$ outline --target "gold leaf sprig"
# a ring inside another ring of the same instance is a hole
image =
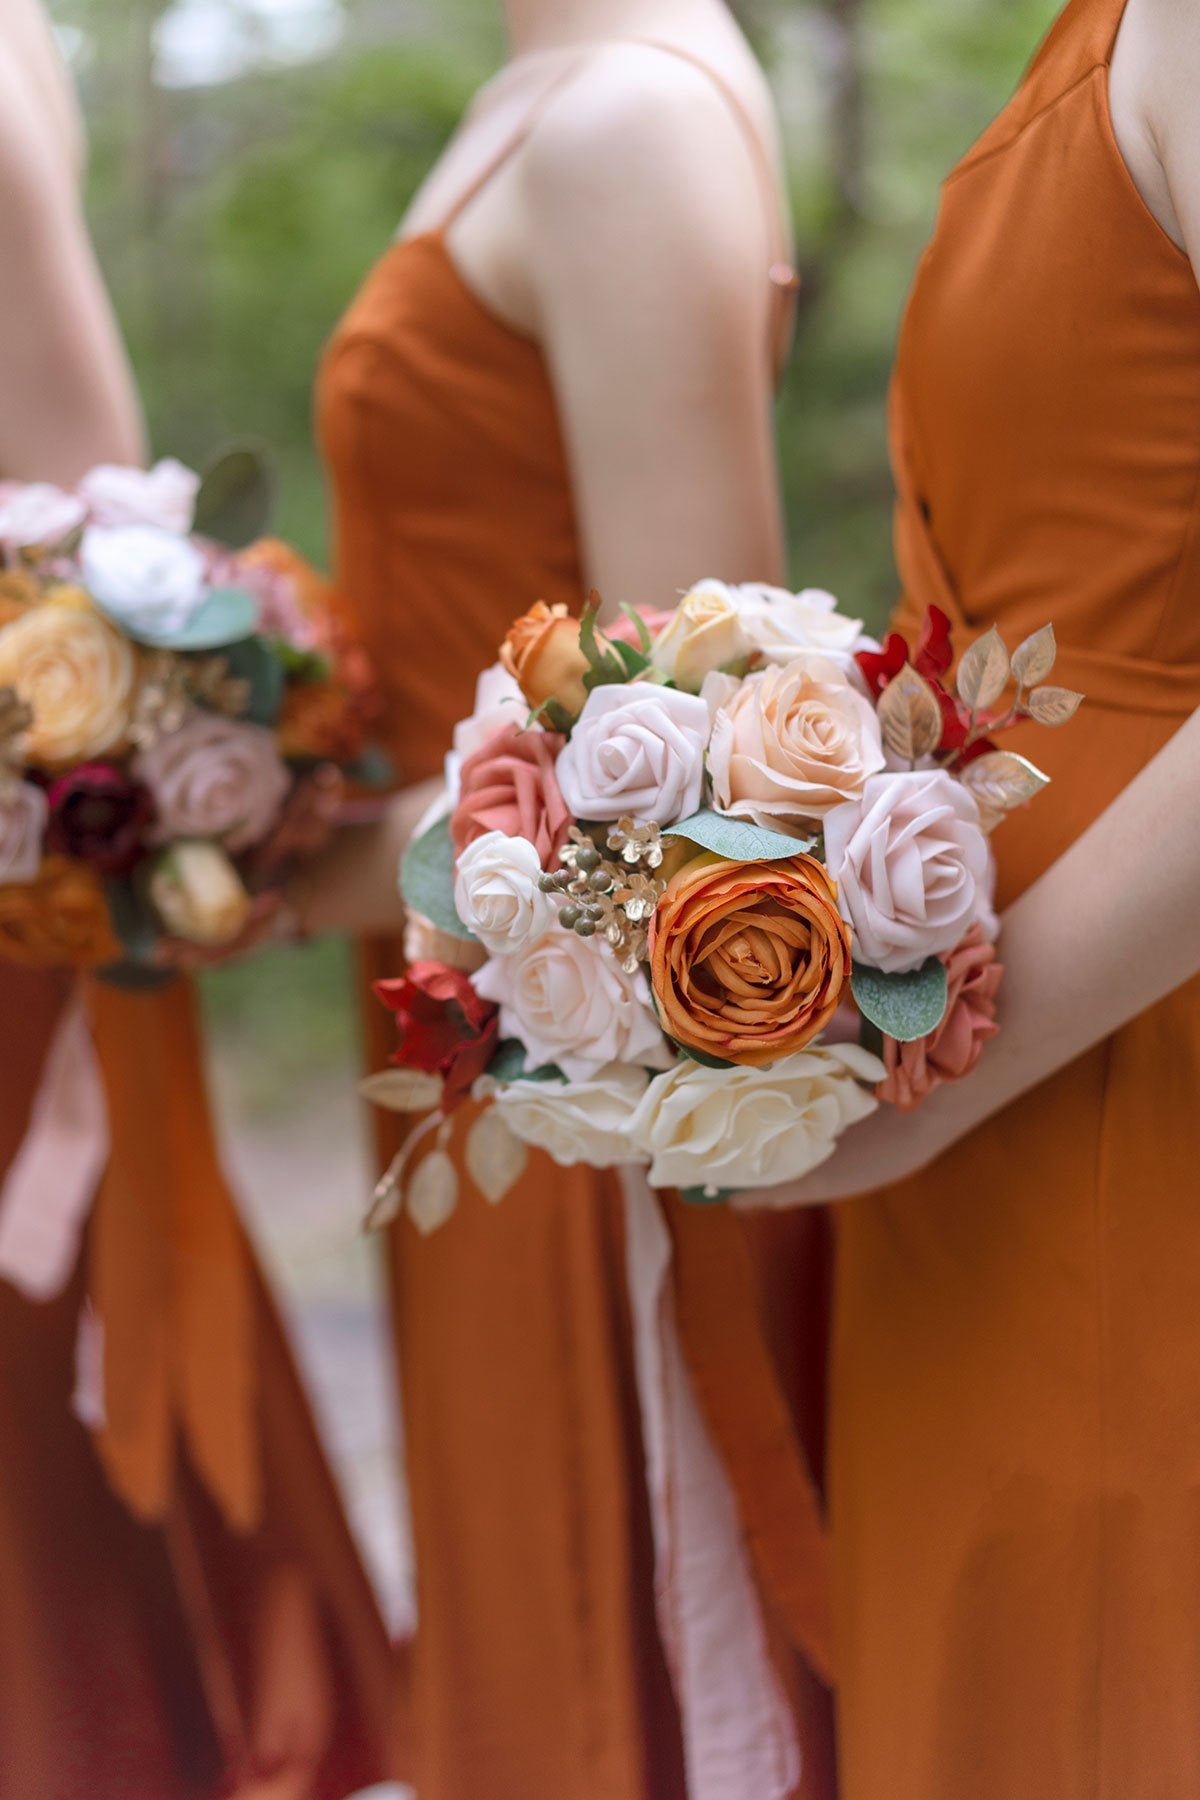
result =
[[[1025,639],[1011,657],[995,625],[968,648],[960,662],[956,682],[958,695],[969,714],[966,741],[953,760],[960,761],[964,751],[1025,718],[1047,727],[1060,727],[1073,717],[1085,697],[1074,690],[1046,684],[1058,654],[1053,626],[1048,624]],[[1047,786],[1050,778],[1027,759],[1012,752],[994,750],[970,759],[958,769],[959,776],[978,802],[985,827],[991,830],[1013,809],[1028,802]],[[1017,690],[1008,710],[998,717],[986,715],[999,701],[1012,681]]]
[[[649,957],[649,925],[667,882],[660,872],[665,853],[659,827],[624,817],[604,831],[603,845],[574,825],[561,852],[562,868],[542,876],[540,886],[559,903],[559,923],[583,938],[603,937],[626,974],[633,974]]]

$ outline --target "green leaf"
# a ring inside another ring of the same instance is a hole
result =
[[[854,963],[851,979],[852,994],[861,1014],[885,1035],[901,1043],[914,1041],[927,1035],[941,1022],[947,1006],[948,984],[945,966],[938,957],[929,957],[918,969],[903,973],[887,973],[860,963]]]
[[[689,1204],[704,1206],[714,1206],[727,1200],[735,1190],[727,1190],[717,1189],[710,1191],[703,1186],[696,1186],[679,1190],[681,1199]]]
[[[565,1082],[566,1077],[557,1065],[551,1064],[529,1069],[526,1064],[526,1049],[517,1039],[506,1039],[500,1043],[486,1073],[495,1080],[505,1084],[519,1080],[535,1082]]]
[[[600,604],[598,597],[593,595],[584,609],[580,621],[580,644],[588,661],[589,667],[583,678],[583,685],[589,692],[600,686],[623,684],[630,678],[619,652],[621,646],[612,646],[597,633],[596,625]],[[636,659],[638,653],[630,652]]]
[[[257,602],[248,591],[237,588],[217,588],[211,590],[204,602],[183,627],[173,631],[135,630],[123,624],[122,629],[137,642],[153,647],[183,651],[204,651],[227,647],[250,636],[254,631],[258,615]]]
[[[671,1039],[670,1040],[685,1058],[708,1068],[720,1070],[738,1067],[734,1062],[705,1053]]]
[[[648,661],[652,652],[653,640],[645,620],[641,613],[627,603],[621,603],[620,609],[633,623],[637,632],[641,651]]]
[[[663,830],[663,837],[681,837],[724,858],[740,862],[780,860],[813,851],[819,841],[814,837],[799,838],[763,828],[750,821],[705,810]]]
[[[152,965],[153,954],[162,936],[162,924],[150,899],[146,883],[134,877],[109,877],[104,884],[111,922],[124,952],[121,962],[111,967],[122,972],[121,985],[130,985],[131,971],[136,970],[148,976],[157,976],[163,972]]]
[[[632,679],[641,674],[651,666],[649,658],[637,649],[621,640],[613,640],[611,647],[612,652],[620,661],[628,678]]]
[[[210,463],[203,476],[196,502],[193,530],[231,549],[242,549],[264,535],[269,525],[275,502],[275,481],[269,462],[260,448],[249,443],[230,446]]]
[[[129,960],[123,960],[95,971],[96,977],[110,986],[129,992],[155,992],[167,987],[179,978],[178,972],[172,969],[150,966]]]
[[[458,917],[454,903],[454,873],[455,855],[448,818],[442,818],[410,845],[402,860],[400,879],[400,893],[406,904],[415,912],[437,927],[459,938],[476,941]]]
[[[250,696],[245,715],[251,722],[267,727],[273,726],[280,716],[285,688],[285,672],[272,640],[251,637],[228,646],[223,655],[231,677],[248,682]]]
[[[319,651],[295,645],[282,637],[272,636],[262,639],[272,650],[289,679],[299,682],[317,682],[329,679],[332,672],[329,658]]]

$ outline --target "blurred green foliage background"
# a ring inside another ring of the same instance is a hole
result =
[[[50,0],[84,95],[92,144],[88,200],[92,226],[141,385],[156,450],[196,461],[229,435],[255,434],[273,446],[282,475],[281,531],[316,559],[324,557],[324,500],[311,437],[311,382],[323,342],[371,261],[385,245],[473,90],[498,64],[503,51],[497,0]],[[778,404],[781,458],[795,584],[829,586],[847,608],[880,623],[893,595],[884,401],[898,313],[936,206],[939,181],[1009,94],[1056,10],[1054,0],[742,0],[739,10],[772,76],[783,123],[804,287],[796,346]],[[264,1106],[284,1101],[302,1075],[349,1051],[345,950],[332,944],[298,956],[275,956],[208,982],[209,1000],[229,1055],[245,1057],[245,1077]],[[269,1058],[248,1026],[272,1020]]]

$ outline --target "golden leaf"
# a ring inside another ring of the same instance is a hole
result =
[[[497,1107],[491,1106],[479,1114],[468,1132],[465,1147],[466,1168],[471,1179],[491,1205],[502,1200],[524,1173],[528,1163],[527,1146],[513,1134]]]
[[[943,724],[940,705],[931,687],[917,671],[905,664],[890,681],[878,700],[877,709],[884,746],[898,759],[912,763],[935,750],[941,739]]]
[[[428,1236],[447,1221],[455,1209],[458,1198],[458,1176],[454,1163],[449,1155],[441,1149],[435,1149],[419,1164],[408,1185],[406,1200],[406,1209],[413,1223],[422,1234]]]
[[[1053,668],[1057,653],[1057,646],[1053,626],[1048,624],[1026,638],[1012,655],[1012,672],[1019,683],[1026,688],[1045,681]]]
[[[395,1067],[376,1072],[364,1078],[359,1084],[359,1093],[371,1103],[396,1112],[407,1114],[427,1111],[441,1102],[444,1083],[440,1075],[415,1069]]]
[[[983,814],[1003,813],[1027,802],[1049,784],[1049,778],[1025,758],[1008,751],[995,751],[975,759],[962,769],[960,778],[979,803]]]
[[[1053,686],[1038,686],[1025,698],[1025,708],[1031,718],[1041,725],[1054,727],[1064,724],[1072,718],[1084,698],[1082,694],[1065,688]]]
[[[1000,696],[1009,678],[1011,666],[1008,650],[994,625],[981,637],[971,644],[961,659],[957,676],[958,693],[968,707],[976,711],[991,706]]]

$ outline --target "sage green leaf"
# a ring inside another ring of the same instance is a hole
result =
[[[706,810],[663,829],[663,837],[681,837],[728,860],[743,862],[782,860],[813,851],[818,841],[816,837],[794,837],[759,826],[751,821]]]
[[[196,502],[193,530],[233,550],[242,549],[263,536],[269,525],[275,504],[275,481],[268,459],[258,446],[248,443],[232,445],[215,457],[204,473]]]
[[[121,621],[121,629],[137,642],[153,647],[185,652],[223,649],[252,635],[257,622],[258,608],[254,597],[246,590],[230,587],[212,589],[200,607],[181,628],[171,631],[154,631],[147,629],[133,629]]]
[[[402,860],[400,878],[400,894],[409,908],[438,928],[464,940],[476,941],[457,916],[454,901],[454,876],[455,854],[450,834],[450,823],[448,817],[438,821],[410,845]]]
[[[946,968],[937,956],[928,958],[917,970],[901,973],[889,973],[855,962],[850,982],[853,997],[862,1015],[885,1035],[900,1043],[914,1041],[927,1035],[941,1022],[947,1006],[948,988]]]

